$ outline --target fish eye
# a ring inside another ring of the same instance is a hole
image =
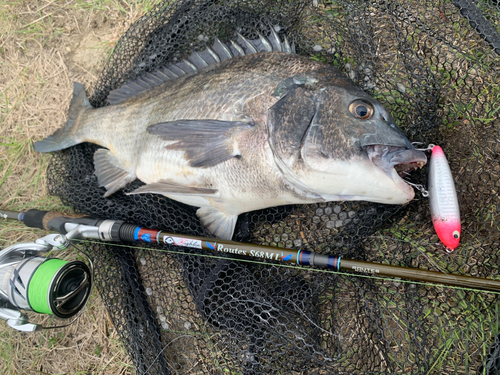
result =
[[[459,231],[454,231],[453,234],[453,236],[455,239],[459,239],[460,237],[460,235]]]
[[[373,106],[369,103],[361,100],[355,100],[350,104],[349,109],[349,110],[353,116],[357,118],[366,120],[371,118],[373,116],[374,110]]]

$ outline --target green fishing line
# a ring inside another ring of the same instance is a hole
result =
[[[42,313],[53,314],[49,304],[48,291],[54,277],[59,270],[69,262],[58,259],[49,259],[40,265],[35,272],[32,277],[28,287],[28,301],[32,309],[37,312]]]

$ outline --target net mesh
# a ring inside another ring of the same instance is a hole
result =
[[[391,206],[362,202],[336,202],[308,205],[275,207],[239,216],[234,240],[301,249],[354,259],[457,274],[497,278],[500,261],[499,247],[500,93],[499,85],[500,51],[500,6],[495,0],[467,1],[298,1],[215,0],[164,2],[134,24],[120,40],[94,88],[90,101],[95,106],[105,106],[108,92],[128,80],[209,46],[215,37],[227,42],[237,31],[251,38],[257,30],[267,35],[270,25],[295,43],[297,53],[338,66],[348,77],[385,105],[412,142],[440,144],[446,152],[455,179],[463,224],[461,246],[452,254],[445,253],[433,229],[427,200],[419,196],[407,206]],[[500,356],[498,296],[493,293],[348,274],[238,260],[198,250],[173,247],[140,248],[96,244],[88,245],[94,257],[98,289],[139,374],[237,374],[394,374],[497,374]],[[198,221],[194,208],[157,195],[124,195],[142,185],[138,180],[108,198],[103,198],[104,189],[98,187],[93,162],[94,145],[83,144],[55,154],[48,171],[50,192],[79,212],[102,218],[119,219],[146,227],[193,235],[210,235]],[[424,169],[414,174],[411,181],[426,185],[426,174]]]

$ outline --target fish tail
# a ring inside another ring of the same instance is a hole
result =
[[[92,107],[86,95],[84,87],[80,83],[74,82],[74,87],[73,96],[69,107],[67,124],[59,129],[51,135],[40,141],[34,142],[34,147],[35,151],[44,153],[61,150],[82,142],[76,136],[76,130],[78,126],[78,118],[81,113]]]

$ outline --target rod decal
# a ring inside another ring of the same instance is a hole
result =
[[[379,269],[366,267],[356,266],[352,266],[352,268],[354,271],[371,274],[377,274],[381,271]]]
[[[139,227],[139,230],[134,233],[134,237],[136,237],[136,232],[137,234],[137,238],[136,240],[145,242],[154,243],[156,242],[156,236],[158,232],[157,230],[148,229]]]
[[[248,255],[246,250],[237,248],[238,247],[233,248],[229,247],[224,247],[224,244],[217,244],[217,246],[216,250],[220,252],[224,252],[229,253],[241,255]],[[255,250],[251,250],[252,253]]]
[[[163,238],[163,242],[170,245],[174,245],[184,247],[195,248],[202,249],[202,241],[200,240],[193,239],[180,237],[168,236],[164,235]]]

